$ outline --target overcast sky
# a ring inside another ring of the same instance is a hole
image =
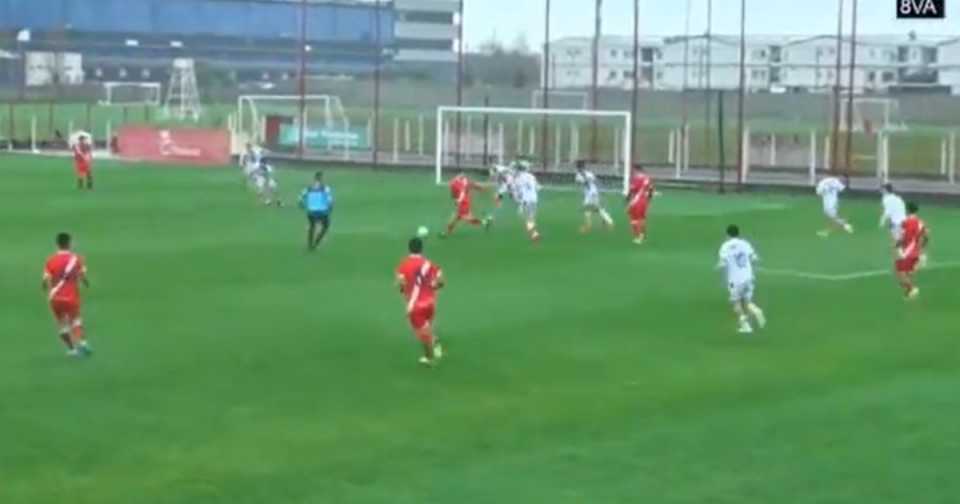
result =
[[[465,0],[465,37],[469,46],[474,47],[494,35],[508,47],[520,33],[525,33],[531,45],[535,47],[542,43],[544,36],[544,0]],[[748,0],[747,32],[762,34],[815,34],[836,32],[837,0]],[[947,20],[905,21],[895,19],[896,0],[859,0],[859,32],[873,34],[904,34],[914,29],[919,35],[960,36],[960,0],[948,1]],[[640,0],[641,15],[640,30],[643,35],[675,35],[684,33],[687,0]],[[567,36],[588,35],[592,32],[594,0],[553,0],[551,38]],[[604,34],[632,34],[632,0],[603,0]],[[739,0],[713,0],[714,33],[739,34]],[[689,0],[691,7],[690,25],[692,33],[703,33],[705,29],[707,0]],[[849,6],[852,0],[846,0],[848,9],[845,25],[849,20]]]

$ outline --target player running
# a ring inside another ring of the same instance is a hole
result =
[[[256,147],[251,142],[247,142],[245,146],[245,150],[240,159],[240,165],[243,170],[244,175],[251,187],[255,187],[255,181],[254,177],[262,162],[263,158],[263,154],[262,150]]]
[[[882,202],[883,212],[880,219],[880,228],[888,228],[895,243],[901,239],[902,225],[906,218],[906,208],[904,200],[895,192],[892,184],[887,183],[882,186]]]
[[[312,184],[301,193],[300,200],[300,205],[306,212],[308,221],[307,242],[307,250],[316,250],[329,230],[331,223],[330,218],[333,210],[334,200],[332,189],[324,183],[323,173],[318,171],[315,175]],[[319,223],[320,229],[316,229]]]
[[[475,226],[489,226],[489,219],[481,219],[473,215],[472,210],[472,204],[471,191],[476,190],[481,191],[485,190],[483,186],[469,179],[466,174],[462,173],[452,179],[449,185],[451,196],[456,205],[456,209],[449,221],[445,232],[440,234],[441,237],[446,237],[452,234],[455,228],[459,222],[463,221]]]
[[[89,137],[85,134],[80,134],[77,138],[76,143],[72,146],[75,172],[77,180],[77,188],[80,190],[93,190],[92,161],[93,163],[92,149],[92,145],[89,140]]]
[[[925,259],[924,251],[929,242],[929,232],[924,222],[916,215],[919,209],[917,205],[911,202],[906,207],[908,215],[902,224],[902,233],[897,245],[897,257],[895,263],[896,276],[900,285],[903,289],[908,300],[916,299],[919,295],[919,289],[915,284],[914,275]]]
[[[423,355],[418,362],[432,368],[443,356],[443,348],[433,329],[437,291],[446,285],[441,268],[423,256],[423,241],[419,238],[412,238],[408,244],[409,256],[403,260],[396,270],[396,283],[406,299],[406,312],[412,328],[423,349]]]
[[[71,236],[66,233],[59,233],[56,238],[58,251],[47,259],[44,270],[42,288],[47,294],[50,307],[59,328],[59,337],[67,348],[67,355],[71,357],[92,355],[92,350],[85,337],[83,323],[80,313],[80,301],[79,284],[89,287],[86,267],[82,258],[71,251]]]
[[[514,179],[517,172],[512,165],[502,165],[496,164],[491,173],[492,182],[496,185],[496,192],[494,196],[496,209],[502,207],[503,200],[509,197],[512,199],[514,195]]]
[[[822,198],[824,213],[828,220],[828,227],[818,232],[818,235],[825,238],[831,234],[833,228],[841,229],[848,233],[853,233],[854,229],[847,221],[839,216],[839,194],[846,190],[846,187],[838,178],[830,176],[823,179],[819,182],[816,188],[816,194]]]
[[[759,329],[765,327],[766,319],[762,310],[753,301],[755,281],[753,266],[759,259],[754,249],[750,243],[740,237],[739,227],[735,225],[730,225],[726,232],[728,239],[722,245],[719,251],[719,262],[717,268],[726,270],[726,278],[731,302],[739,323],[739,332],[743,334],[752,333],[754,328],[750,325],[749,315],[753,316]]]
[[[515,178],[515,188],[521,213],[525,221],[526,230],[529,237],[532,241],[537,242],[540,240],[540,234],[537,227],[537,214],[539,198],[539,192],[541,188],[535,176],[529,171],[529,167],[521,165],[520,170]]]
[[[654,194],[654,185],[651,178],[646,173],[642,166],[638,165],[634,165],[628,192],[626,197],[627,205],[627,211],[630,221],[635,244],[641,245],[646,241],[647,227],[647,214],[650,202]]]
[[[276,195],[278,187],[273,167],[262,157],[259,165],[252,175],[252,180],[258,196],[265,206],[282,206],[282,201]]]
[[[592,217],[595,213],[599,215],[608,229],[613,229],[614,223],[613,219],[603,206],[595,174],[586,169],[586,163],[581,159],[576,162],[576,173],[575,178],[576,182],[582,186],[584,193],[583,207],[584,215],[584,223],[581,229],[581,233],[589,233],[592,228]]]

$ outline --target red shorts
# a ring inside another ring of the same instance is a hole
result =
[[[638,220],[646,220],[649,203],[646,201],[641,201],[629,207],[628,212],[630,219],[635,221]]]
[[[91,168],[89,164],[85,164],[75,163],[75,171],[78,176],[88,176],[91,172]]]
[[[471,205],[471,201],[468,199],[464,199],[464,200],[457,202],[457,214],[458,218],[468,218],[472,216]]]
[[[56,320],[62,323],[71,322],[79,318],[80,314],[80,306],[77,302],[53,300],[50,303],[51,310]]]
[[[898,273],[906,273],[908,274],[913,273],[916,271],[919,260],[919,257],[900,259],[895,262],[895,268]]]
[[[420,330],[432,324],[435,316],[435,304],[425,304],[416,306],[408,314],[408,316],[411,326],[414,330]]]

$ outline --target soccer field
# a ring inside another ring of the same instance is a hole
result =
[[[949,503],[960,494],[956,455],[960,452],[960,342],[956,287],[960,282],[960,228],[955,209],[926,206],[920,211],[932,229],[931,269],[920,274],[921,299],[906,304],[892,277],[889,239],[877,226],[880,199],[843,201],[858,234],[819,240],[820,204],[813,196],[729,195],[665,189],[652,206],[650,243],[632,246],[617,195],[605,195],[620,228],[581,237],[578,192],[553,190],[542,195],[542,244],[531,245],[510,208],[491,232],[462,228],[449,240],[428,239],[426,254],[444,267],[449,284],[440,294],[437,330],[446,343],[448,358],[435,370],[417,367],[418,347],[406,324],[403,300],[392,284],[394,267],[405,255],[406,240],[419,224],[438,231],[451,209],[448,190],[431,185],[431,175],[327,171],[338,200],[328,241],[313,255],[304,250],[304,219],[297,208],[258,207],[236,169],[192,169],[100,162],[95,193],[77,193],[67,159],[3,156],[0,210],[4,244],[0,259],[0,502],[97,504],[324,503]],[[92,288],[85,292],[85,316],[96,355],[86,361],[65,358],[40,289],[41,266],[61,229],[71,231],[89,266]],[[756,296],[771,321],[768,329],[748,337],[737,335],[720,275],[714,268],[725,225],[737,222],[763,258]],[[309,180],[310,172],[281,168],[278,181],[288,203]]]

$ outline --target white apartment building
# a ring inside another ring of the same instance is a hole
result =
[[[396,16],[394,27],[397,49],[395,60],[404,63],[453,63],[458,60],[454,50],[458,35],[458,24],[457,13],[459,8],[457,0],[394,0],[393,5]]]
[[[952,94],[960,95],[960,38],[956,38],[941,43],[938,47],[938,59],[936,65],[939,77],[939,81],[942,85],[950,87]]]
[[[541,65],[541,84],[546,70],[549,68],[550,88],[579,88],[590,87],[592,83],[593,38],[588,37],[570,37],[551,42],[549,66]],[[605,36],[600,39],[599,50],[598,86],[608,88],[629,88],[633,87],[634,43],[632,37]],[[657,38],[641,38],[640,43],[640,56],[639,60],[640,74],[639,86],[653,88],[656,80],[654,69],[659,56],[661,41]]]
[[[859,92],[883,92],[894,86],[960,86],[960,38],[944,43],[911,35],[862,36],[857,38],[856,67],[854,71],[854,88]],[[740,49],[738,37],[721,35],[688,37],[644,38],[642,43],[640,87],[667,90],[698,89],[737,89],[740,81]],[[755,92],[826,92],[836,85],[837,37],[828,35],[800,37],[754,35],[746,38],[745,84],[748,90]],[[591,37],[563,39],[553,42],[551,48],[551,88],[583,88],[591,86]],[[599,87],[628,88],[632,86],[632,39],[628,37],[602,37],[600,44]],[[841,86],[849,86],[851,39],[845,37],[841,44]]]

